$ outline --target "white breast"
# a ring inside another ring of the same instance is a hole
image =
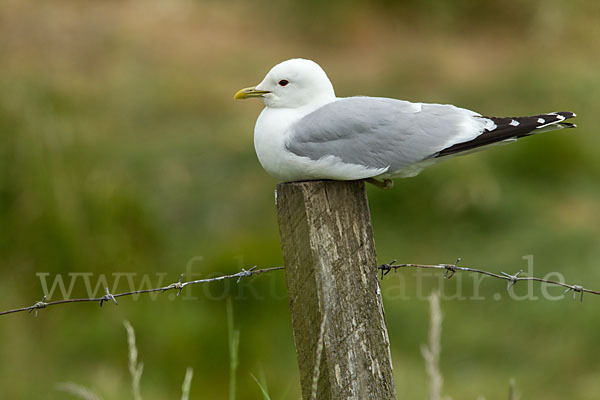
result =
[[[282,180],[288,180],[290,175],[293,163],[291,159],[292,155],[285,147],[285,140],[289,131],[289,127],[299,119],[297,110],[291,109],[275,109],[267,107],[262,111],[257,120],[254,133],[254,143],[256,152],[259,160],[264,169],[271,175],[277,179]]]

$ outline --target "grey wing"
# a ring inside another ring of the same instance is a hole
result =
[[[330,155],[337,156],[345,162],[376,168],[389,168],[389,172],[396,171],[434,156],[442,150],[455,144],[470,140],[481,134],[492,122],[471,111],[450,105],[415,103],[385,98],[363,97],[351,97],[339,99],[320,108],[306,116],[292,126],[290,134],[286,142],[287,149],[295,154],[317,160]]]

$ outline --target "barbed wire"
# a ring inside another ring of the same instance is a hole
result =
[[[580,294],[580,301],[583,301],[583,294],[588,293],[596,295],[600,295],[599,291],[584,288],[584,286],[568,284],[563,282],[534,277],[518,276],[524,272],[521,270],[513,275],[503,272],[498,274],[476,268],[464,267],[457,266],[461,259],[459,257],[454,264],[435,264],[431,265],[419,264],[396,264],[396,259],[389,263],[380,265],[378,268],[381,272],[382,280],[391,270],[395,271],[402,268],[411,268],[434,269],[445,270],[444,279],[450,279],[457,271],[468,272],[472,272],[493,277],[499,279],[507,281],[507,290],[510,290],[518,281],[535,281],[567,288],[564,293],[572,291],[574,299],[579,292]]]
[[[243,269],[238,273],[210,278],[183,282],[184,274],[180,275],[179,281],[163,287],[112,294],[105,288],[106,293],[103,297],[90,298],[66,299],[46,302],[46,297],[30,306],[0,312],[0,316],[14,313],[34,311],[37,318],[38,310],[60,304],[86,302],[98,302],[101,308],[104,302],[113,302],[118,305],[116,298],[126,296],[157,292],[165,292],[171,290],[177,290],[177,297],[186,286],[237,278],[237,284],[243,278],[279,270],[285,270],[283,266],[259,269],[255,266],[247,270]],[[579,293],[581,302],[585,293],[600,295],[600,291],[591,290],[579,285],[568,284],[563,282],[534,277],[521,276],[523,269],[513,275],[503,272],[499,274],[476,268],[458,266],[460,258],[453,264],[396,264],[396,260],[378,266],[378,271],[381,271],[381,279],[393,270],[408,268],[430,269],[445,270],[444,279],[451,279],[456,272],[472,272],[507,281],[507,290],[511,289],[518,281],[534,281],[558,286],[566,288],[565,293],[573,291],[573,299]]]
[[[46,296],[31,306],[0,312],[0,316],[20,312],[30,312],[35,311],[35,316],[37,317],[38,310],[51,306],[68,303],[89,302],[99,302],[101,308],[104,302],[111,301],[118,305],[116,298],[126,296],[157,292],[165,292],[171,290],[177,290],[177,297],[186,286],[191,285],[218,281],[237,278],[237,284],[243,278],[261,274],[277,270],[283,270],[284,266],[260,269],[255,266],[247,270],[243,269],[238,273],[210,278],[183,282],[184,274],[180,275],[179,281],[163,287],[126,292],[115,294],[111,294],[108,288],[105,288],[106,292],[104,296],[97,298],[66,299],[49,302],[45,302]]]

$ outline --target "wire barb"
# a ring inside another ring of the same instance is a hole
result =
[[[242,271],[237,274],[238,276],[238,278],[236,282],[236,283],[240,284],[239,283],[243,277],[249,277],[253,275],[253,271],[258,267],[256,266],[254,266],[248,270],[246,270],[242,268]]]
[[[181,274],[178,282],[174,283],[171,284],[164,288],[162,288],[161,292],[165,293],[163,292],[173,289],[177,289],[177,296],[179,296],[182,290],[185,286],[183,282],[184,274]]]
[[[46,306],[49,304],[45,302],[46,296],[44,295],[41,301],[35,303],[33,306],[29,307],[29,314],[30,312],[35,310],[34,317],[37,318],[38,312],[39,309],[46,308]]]
[[[394,263],[395,264],[397,260],[393,259],[390,263],[386,264],[383,264],[377,267],[381,270],[381,280],[383,280],[383,278],[386,274],[387,275],[393,268],[395,272],[397,270],[393,267],[395,267]]]
[[[117,306],[119,304],[115,298],[115,296],[110,293],[108,288],[105,288],[106,292],[106,294],[99,300],[100,308],[101,306],[102,308],[103,302],[112,300]]]
[[[507,291],[509,291],[519,280],[518,276],[524,271],[522,270],[519,271],[519,272],[514,275],[511,275],[504,272],[500,272],[506,277],[507,281]]]
[[[576,285],[572,285],[567,288],[564,293],[566,293],[570,291],[573,291],[573,299],[576,299],[576,295],[577,293],[581,293],[580,298],[580,302],[582,302],[584,293],[586,291],[582,286]]]
[[[457,266],[461,259],[459,256],[454,264],[447,264],[445,265],[446,271],[444,275],[444,279],[451,279],[457,271]]]

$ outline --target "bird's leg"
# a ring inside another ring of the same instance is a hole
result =
[[[374,178],[366,178],[365,181],[378,187],[385,190],[390,189],[392,188],[394,184],[393,180],[389,179],[378,180]]]

